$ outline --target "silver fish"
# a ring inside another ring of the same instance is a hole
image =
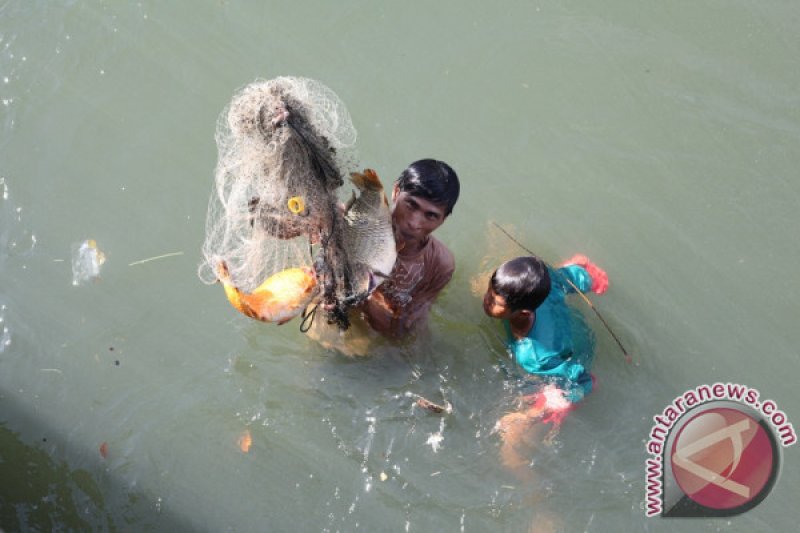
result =
[[[353,191],[353,196],[345,207],[344,218],[345,219],[343,244],[351,270],[351,284],[354,299],[359,301],[365,298],[390,275],[395,263],[397,254],[388,199],[379,178],[374,170],[366,169],[361,173],[351,173],[351,181],[360,191],[358,197]]]

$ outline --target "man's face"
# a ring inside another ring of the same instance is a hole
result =
[[[496,294],[491,286],[491,280],[483,299],[483,307],[486,314],[493,318],[504,319],[508,319],[512,313],[504,297]]]
[[[419,245],[435,230],[443,223],[446,217],[446,207],[399,190],[399,186],[395,185],[392,195],[394,206],[392,214],[392,218],[398,249],[405,245]]]

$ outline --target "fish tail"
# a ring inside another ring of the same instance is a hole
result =
[[[375,170],[367,168],[361,173],[357,172],[351,173],[351,180],[359,189],[375,191],[383,191],[383,186]]]
[[[232,284],[229,270],[225,262],[221,261],[217,267],[218,280],[223,284],[224,291],[231,305],[244,315],[252,318],[259,319],[258,315],[252,308],[249,302],[251,295],[246,294]]]

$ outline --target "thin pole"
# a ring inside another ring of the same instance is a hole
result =
[[[567,276],[562,273],[561,275],[566,281],[582,298],[598,317],[605,328],[611,335],[621,350],[628,364],[632,362],[631,356],[624,347],[622,343],[601,314],[584,292],[579,289]],[[537,255],[524,245],[507,231],[494,221],[490,221],[511,240],[525,251],[532,255]],[[553,270],[558,271],[554,267]]]

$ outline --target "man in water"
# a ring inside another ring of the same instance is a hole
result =
[[[392,193],[392,220],[397,250],[397,260],[389,278],[379,286],[361,308],[371,328],[387,337],[400,338],[418,331],[425,326],[430,308],[437,296],[449,282],[455,269],[453,253],[431,234],[443,224],[452,211],[460,193],[460,183],[455,171],[446,163],[432,159],[423,159],[410,164],[396,181]]]
[[[326,348],[336,350],[346,355],[368,355],[376,332],[387,338],[399,339],[424,329],[431,306],[438,295],[449,282],[455,269],[454,256],[447,247],[431,235],[451,214],[460,192],[459,180],[454,170],[446,163],[432,159],[423,159],[410,164],[396,181],[392,193],[392,222],[398,258],[390,275],[370,296],[362,305],[351,312],[351,328],[342,334],[335,325],[326,324],[326,320],[315,320],[308,334]]]

